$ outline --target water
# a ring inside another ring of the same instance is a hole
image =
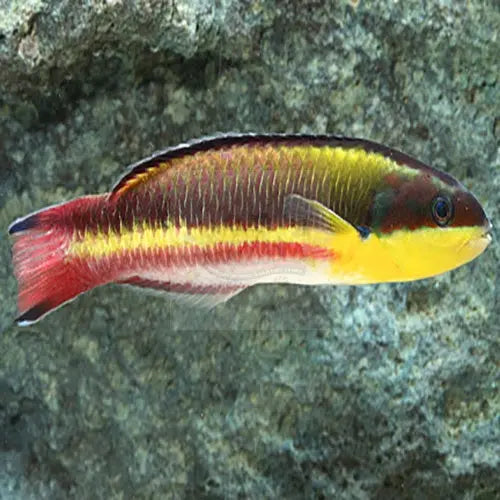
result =
[[[128,5],[92,2],[83,10],[64,0],[49,4],[32,0],[21,10],[17,2],[0,2],[0,254],[3,264],[0,274],[0,498],[415,498],[491,498],[500,489],[499,378],[498,236],[478,260],[444,276],[415,283],[354,288],[263,285],[252,288],[212,311],[193,309],[117,285],[96,289],[29,328],[15,327],[16,291],[6,227],[17,216],[79,195],[107,191],[129,164],[163,147],[218,131],[273,131],[335,133],[366,137],[396,147],[456,176],[477,195],[494,223],[498,220],[500,177],[499,133],[500,13],[493,3],[419,2],[300,2],[187,2]]]

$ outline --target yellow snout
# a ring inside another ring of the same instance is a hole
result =
[[[490,228],[473,227],[431,228],[423,228],[415,230],[398,230],[386,235],[379,236],[372,234],[365,240],[361,240],[352,250],[351,257],[346,253],[341,266],[343,272],[341,277],[336,269],[334,280],[339,283],[352,284],[362,284],[388,282],[398,282],[416,280],[438,275],[458,267],[469,262],[481,254],[491,242]]]

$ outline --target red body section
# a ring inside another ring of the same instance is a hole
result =
[[[333,257],[329,251],[317,245],[282,242],[247,241],[239,244],[219,243],[205,247],[193,245],[184,247],[156,248],[149,250],[126,250],[101,258],[82,258],[66,254],[71,243],[77,241],[88,231],[103,234],[119,229],[119,221],[130,215],[124,212],[126,204],[119,205],[106,195],[79,198],[35,213],[17,221],[11,226],[9,232],[14,237],[13,252],[13,262],[19,288],[18,299],[19,323],[27,324],[37,320],[60,305],[97,286],[112,282],[124,283],[160,289],[178,293],[196,294],[209,293],[231,293],[242,289],[245,285],[235,282],[226,287],[201,285],[195,285],[187,280],[183,283],[165,281],[154,283],[141,277],[142,272],[154,270],[168,276],[171,271],[178,271],[188,267],[216,265],[221,262],[242,262],[254,259],[299,259],[308,258],[325,259]]]

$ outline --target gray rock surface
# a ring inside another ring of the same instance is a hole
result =
[[[28,329],[13,326],[16,295],[6,228],[14,217],[76,195],[107,190],[127,164],[167,145],[216,131],[310,131],[365,136],[399,148],[457,176],[479,196],[495,224],[500,218],[500,9],[498,2],[437,0],[432,2],[336,1],[131,1],[0,0],[0,449],[0,499],[71,498],[462,498],[492,499],[500,497],[500,285],[498,236],[484,255],[470,265],[436,279],[402,285],[355,288],[266,286],[252,288],[213,312],[195,311],[115,285],[95,290]]]

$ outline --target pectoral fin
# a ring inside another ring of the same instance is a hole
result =
[[[296,194],[291,194],[286,197],[284,203],[284,212],[286,217],[298,224],[307,226],[320,228],[330,232],[340,234],[355,233],[359,234],[360,232],[357,228],[348,222],[333,211],[321,203],[315,200],[308,199]]]

